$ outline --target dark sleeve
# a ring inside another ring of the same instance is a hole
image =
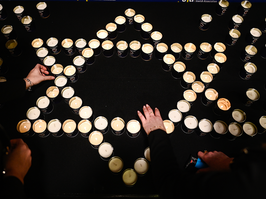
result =
[[[1,195],[3,194],[3,198],[6,199],[21,199],[25,198],[24,187],[21,181],[17,178],[13,176],[7,176],[9,177],[4,177],[3,182],[3,190],[2,188],[3,193]]]
[[[16,80],[9,80],[5,82],[1,82],[0,85],[0,93],[1,91],[0,98],[0,104],[2,104],[9,101],[14,99],[17,98],[24,96],[26,89],[26,84],[24,80],[23,79],[20,79]]]

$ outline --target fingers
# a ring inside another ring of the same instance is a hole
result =
[[[145,121],[146,120],[142,113],[139,111],[137,111],[137,113],[142,123],[142,125]]]
[[[160,112],[158,108],[155,108],[155,116],[162,118],[161,117],[161,116]]]
[[[43,79],[44,81],[49,80],[54,80],[56,78],[53,76],[43,76]]]
[[[143,111],[146,118],[147,119],[149,119],[150,116],[149,111],[147,107],[147,106],[144,105],[143,107]]]
[[[154,113],[151,107],[147,104],[146,107],[150,116],[153,116],[154,114]]]

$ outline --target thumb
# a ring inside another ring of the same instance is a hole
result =
[[[204,157],[205,153],[201,152],[200,150],[198,153],[198,157],[202,159],[203,161],[204,159]]]

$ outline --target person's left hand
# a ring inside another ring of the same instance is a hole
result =
[[[48,72],[46,67],[40,64],[36,64],[36,65],[29,73],[26,78],[30,80],[32,84],[33,85],[30,85],[25,79],[26,84],[26,88],[30,87],[29,86],[33,86],[38,84],[43,81],[49,80],[53,80],[56,78],[52,76],[48,76],[49,74],[49,72]]]

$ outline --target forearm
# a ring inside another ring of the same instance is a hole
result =
[[[3,182],[3,187],[1,195],[4,197],[2,198],[13,198],[20,199],[25,198],[24,187],[22,183],[18,178],[11,176],[7,177],[4,177]]]
[[[17,80],[9,80],[6,82],[4,82],[0,83],[0,92],[1,90],[0,99],[0,104],[4,103],[13,99],[16,98],[20,97],[24,95],[26,90],[26,83],[23,79],[19,79]]]

